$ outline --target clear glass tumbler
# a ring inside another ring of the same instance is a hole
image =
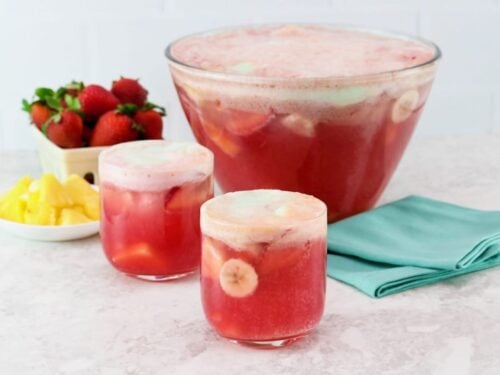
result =
[[[276,347],[283,346],[311,332],[319,322],[323,313],[325,297],[327,208],[323,202],[309,195],[277,190],[254,190],[224,194],[208,201],[201,207],[202,249],[201,282],[203,308],[208,322],[220,335],[237,342],[260,347]]]
[[[109,261],[117,270],[135,277],[152,281],[160,281],[178,278],[196,271],[200,262],[201,236],[199,222],[200,206],[213,196],[213,155],[209,150],[195,143],[173,143],[160,140],[123,143],[112,147],[100,153],[99,164],[101,203],[101,237],[105,253]]]

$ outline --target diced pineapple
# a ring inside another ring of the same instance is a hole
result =
[[[44,174],[40,180],[40,201],[44,202],[51,206],[58,208],[64,208],[71,207],[73,204],[71,197],[66,191],[62,185],[53,174]]]
[[[72,208],[63,208],[59,217],[58,224],[59,225],[71,225],[80,224],[92,221],[91,219],[90,219],[85,215],[76,209]]]
[[[79,205],[76,205],[71,208],[85,215],[85,211],[83,206]]]
[[[14,186],[1,197],[1,201],[3,202],[14,198],[17,199],[24,193],[27,191],[33,179],[29,176],[25,176],[21,178],[20,178]]]
[[[99,198],[97,195],[96,197],[92,197],[86,201],[83,207],[86,216],[93,220],[99,220],[100,218],[100,205]]]
[[[31,177],[27,176],[24,176],[17,182],[15,186],[2,196],[0,202],[0,217],[9,220],[19,222],[24,222],[24,211],[26,207],[26,201],[23,200],[25,194],[28,190],[28,188],[32,181]]]
[[[8,220],[37,225],[58,225],[77,224],[99,219],[99,194],[83,179],[75,175],[71,176],[62,184],[51,174],[45,174],[38,180],[33,180],[29,177],[23,177],[6,193],[0,197],[0,217]]]
[[[203,124],[206,135],[212,140],[212,142],[216,144],[218,148],[228,155],[234,157],[240,150],[240,146],[233,141],[227,134],[224,130],[209,122],[205,121]]]
[[[54,207],[49,205],[45,202],[38,201],[40,202],[34,203],[29,207],[27,207],[24,215],[24,219],[26,224],[42,225],[57,225],[58,217],[58,209]]]
[[[83,209],[83,213],[92,220],[99,220],[100,215],[99,200],[99,193],[95,190],[92,187],[86,180],[77,175],[70,175],[63,184],[64,187],[76,205],[80,205]]]
[[[1,217],[7,220],[23,223],[24,221],[24,214],[26,206],[26,203],[19,199],[11,199],[3,201],[2,206],[0,210],[0,217]]]
[[[40,203],[40,193],[39,191],[35,191],[31,192],[28,190],[29,191],[25,193],[22,195],[27,197],[26,198],[27,209],[32,210],[36,210],[38,207]]]
[[[87,200],[91,197],[98,197],[97,191],[93,189],[91,185],[85,180],[81,177],[74,174],[69,176],[63,184],[66,191],[70,196],[74,203],[78,205],[84,205]]]

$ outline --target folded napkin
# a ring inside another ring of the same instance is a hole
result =
[[[500,264],[500,211],[485,211],[466,208],[418,196],[411,196],[329,225],[328,230],[328,275],[353,286],[373,297],[382,297],[449,278],[495,266]]]

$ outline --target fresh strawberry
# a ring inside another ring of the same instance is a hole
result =
[[[46,105],[41,103],[42,102],[34,102],[30,107],[31,122],[39,129],[41,129],[43,124],[53,115],[53,111],[47,106]]]
[[[87,121],[92,122],[97,120],[100,116],[109,111],[115,110],[119,103],[119,101],[112,93],[101,86],[95,84],[86,86],[79,94],[78,97],[81,107],[81,109]]]
[[[137,109],[135,105],[119,105],[117,110],[108,112],[100,117],[93,131],[90,141],[90,146],[102,146],[113,145],[118,143],[136,140],[138,138],[139,132],[143,131],[141,127],[135,123],[132,118],[133,114]]]
[[[118,80],[113,82],[111,91],[119,100],[123,104],[134,104],[141,108],[145,105],[147,97],[148,91],[139,83],[138,79],[123,78],[123,77]]]
[[[142,110],[137,112],[134,117],[134,121],[142,127],[144,131],[141,135],[141,138],[148,139],[162,139],[163,125],[162,114],[152,109]]]
[[[42,130],[47,137],[50,140],[57,145],[63,148],[71,148],[80,147],[82,143],[83,122],[80,116],[76,113],[70,110],[63,110],[62,112],[54,115],[47,124],[46,122],[42,127]]]
[[[31,102],[25,99],[22,100],[22,106],[23,110],[30,114],[32,124],[33,123],[40,129],[43,124],[53,115],[55,111],[59,111],[61,108],[61,106],[55,92],[51,88],[40,87],[35,90],[34,100]]]

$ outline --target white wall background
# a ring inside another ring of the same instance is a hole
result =
[[[0,150],[31,149],[35,148],[29,129],[27,116],[20,110],[21,98],[30,96],[36,86],[58,86],[75,79],[107,85],[120,75],[138,77],[149,90],[151,100],[166,106],[169,113],[165,134],[169,138],[190,140],[191,136],[172,85],[163,52],[168,42],[184,34],[222,26],[249,23],[297,21],[331,23],[335,22],[374,27],[420,35],[434,41],[442,48],[444,56],[433,91],[418,129],[418,136],[500,132],[500,0],[243,0],[36,0],[0,0]]]

